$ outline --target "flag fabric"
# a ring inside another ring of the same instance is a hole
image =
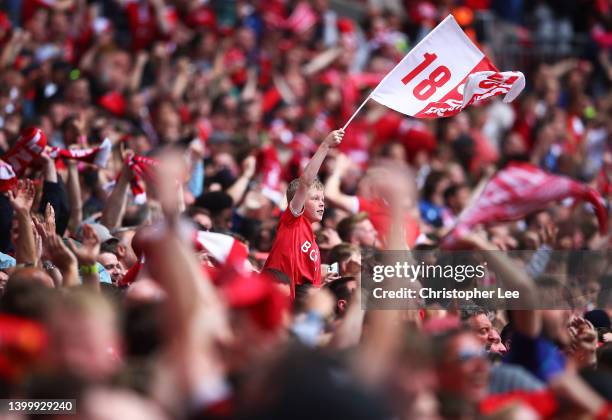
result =
[[[234,266],[239,269],[243,268],[248,257],[248,249],[245,245],[231,236],[214,232],[202,231],[196,231],[194,237],[194,245],[197,251],[207,251],[214,259],[218,264],[222,265],[229,264]]]
[[[306,31],[316,24],[318,19],[316,14],[310,5],[306,2],[300,2],[296,7],[293,12],[289,17],[286,22],[286,27],[296,33],[300,34]]]
[[[449,15],[406,55],[372,92],[370,97],[381,104],[401,113],[419,118],[449,117],[456,114],[466,107],[476,102],[496,95],[505,94],[504,102],[511,102],[525,87],[525,76],[520,72],[499,72],[485,54],[477,48],[461,29],[452,15]]]
[[[18,183],[18,179],[12,167],[4,161],[0,160],[0,192],[6,192],[15,188]]]
[[[455,248],[459,243],[459,238],[479,224],[487,225],[493,223],[514,221],[522,218],[535,211],[543,209],[551,202],[562,200],[569,197],[579,200],[588,201],[594,208],[599,224],[600,232],[605,235],[608,231],[607,216],[607,211],[603,204],[603,199],[599,193],[587,185],[575,181],[568,177],[550,174],[533,165],[526,163],[513,163],[500,171],[490,180],[474,203],[463,212],[454,228],[443,241],[442,246],[446,248]]]

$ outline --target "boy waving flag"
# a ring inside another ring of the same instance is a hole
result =
[[[317,177],[318,172],[330,149],[339,145],[344,135],[344,129],[331,132],[324,140],[306,166],[301,176],[290,183],[287,190],[288,207],[281,216],[277,230],[274,244],[264,266],[264,270],[269,268],[279,270],[288,276],[291,281],[291,298],[295,299],[295,286],[308,282],[318,287],[321,282],[320,268],[321,264],[319,251],[311,225],[322,220],[325,205],[324,200],[324,187]]]

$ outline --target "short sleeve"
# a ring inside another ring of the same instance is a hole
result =
[[[372,211],[373,203],[370,201],[362,197],[356,196],[358,197],[354,197],[357,199],[356,204],[356,209],[355,213],[360,212],[366,212],[370,213]]]
[[[297,212],[294,210],[291,204],[291,202],[289,202],[288,207],[289,210],[292,215],[296,218],[300,217],[304,212],[305,208],[303,205],[301,211]]]
[[[282,214],[279,221],[279,226],[282,225],[287,226],[291,226],[302,216],[304,211],[302,209],[302,212],[297,215],[295,215],[291,208],[291,206],[288,206],[287,208]]]

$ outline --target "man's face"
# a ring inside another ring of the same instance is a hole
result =
[[[193,222],[197,225],[199,230],[210,231],[212,228],[212,222],[211,218],[207,215],[205,214],[197,214],[192,217]]]
[[[539,213],[538,213],[536,217],[535,218],[535,228],[539,230],[544,228],[548,226],[553,223],[553,222],[552,218],[548,212],[544,211]]]
[[[490,367],[483,344],[470,332],[460,334],[452,339],[447,346],[447,351],[442,362],[439,365],[437,370],[439,382],[440,390],[463,398],[470,402],[477,402],[486,396],[489,376],[489,369]]]
[[[118,352],[120,340],[110,314],[103,312],[98,314],[69,311],[59,308],[51,313],[49,322],[50,342],[49,356],[51,364],[57,369],[72,372],[86,378],[98,380],[107,378],[115,372],[119,366]]]
[[[305,203],[304,212],[305,217],[312,223],[316,222],[320,222],[322,220],[325,207],[324,200],[324,191],[315,188],[311,188],[308,193],[308,196]]]
[[[470,327],[484,346],[490,343],[489,339],[492,328],[492,325],[486,314],[479,314],[475,316],[473,316],[469,319],[469,323]]]
[[[572,312],[571,310],[553,309],[541,311],[543,324],[544,335],[549,339],[557,343],[561,348],[569,345],[571,341],[568,328],[567,329]]]
[[[501,342],[501,338],[499,334],[496,329],[492,328],[490,334],[490,352],[492,353],[496,353],[502,355],[506,354],[507,353],[507,349],[503,343]]]
[[[106,252],[108,253],[101,253],[97,260],[104,266],[104,268],[108,271],[110,276],[113,283],[116,284],[122,279],[125,274],[125,270],[120,262],[114,254]]]
[[[354,244],[361,246],[376,246],[377,242],[377,232],[369,219],[366,219],[356,224],[353,232]]]
[[[232,226],[232,219],[233,215],[232,208],[228,208],[221,211],[215,218],[214,223],[215,227],[231,230]]]
[[[349,258],[345,261],[341,262],[339,266],[340,276],[355,276],[359,274],[361,269],[361,252],[353,252]]]

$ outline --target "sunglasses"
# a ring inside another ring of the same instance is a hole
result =
[[[211,230],[211,229],[209,226],[205,226],[199,223],[196,223],[197,229],[201,231],[207,231],[207,232]]]
[[[488,354],[486,350],[483,348],[479,350],[468,349],[460,350],[456,359],[460,362],[467,362],[476,359],[486,359]]]

